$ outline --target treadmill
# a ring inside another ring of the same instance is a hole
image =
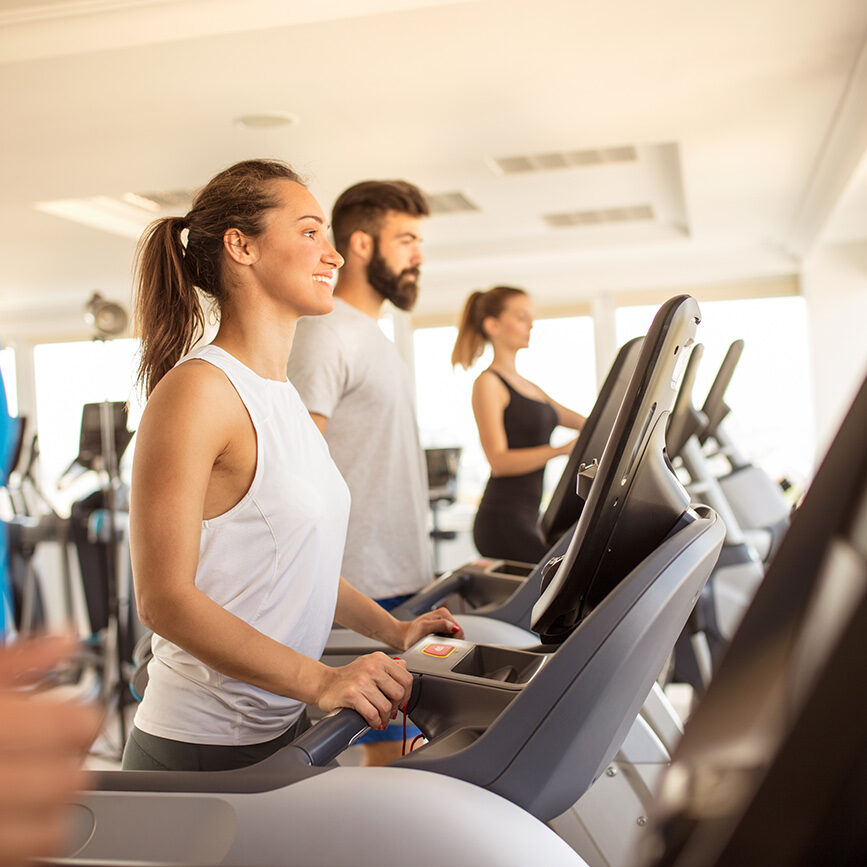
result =
[[[422,590],[391,613],[400,619],[410,619],[459,597],[452,612],[463,612],[512,624],[524,630],[530,630],[531,611],[539,594],[543,566],[552,558],[562,556],[581,512],[590,482],[589,475],[579,495],[578,488],[579,476],[583,468],[597,464],[610,435],[631,379],[637,367],[645,337],[637,337],[624,344],[619,351],[573,448],[546,510],[540,518],[539,527],[550,549],[538,564],[486,558],[479,558],[452,571]]]
[[[689,683],[699,695],[705,690],[720,659],[764,575],[764,565],[759,555],[745,534],[700,444],[699,436],[708,426],[708,415],[694,406],[693,393],[697,370],[703,356],[704,347],[699,342],[692,350],[669,421],[667,437],[669,456],[677,468],[688,474],[687,489],[694,501],[710,505],[726,525],[726,541],[716,566],[685,631],[676,645],[673,680]]]
[[[335,767],[332,760],[367,728],[359,715],[347,709],[325,719],[269,759],[240,771],[201,773],[122,771],[96,773],[71,810],[72,831],[65,856],[48,863],[79,864],[264,864],[403,865],[408,857],[444,858],[453,864],[584,864],[580,857],[543,824],[577,801],[614,757],[697,599],[723,545],[724,527],[711,508],[692,507],[665,454],[663,430],[673,402],[683,350],[693,342],[700,311],[691,296],[679,296],[663,305],[652,325],[577,525],[562,559],[548,566],[531,619],[543,642],[530,651],[429,636],[404,654],[414,682],[408,710],[430,742],[385,768]]]
[[[763,469],[753,464],[740,453],[723,423],[730,413],[730,408],[725,401],[725,395],[744,347],[744,341],[738,338],[729,346],[719,370],[708,392],[701,410],[705,425],[696,433],[705,451],[715,446],[713,453],[726,459],[729,471],[719,477],[719,483],[740,526],[764,562],[768,562],[778,548],[789,525],[790,507],[780,487],[770,479]]]
[[[867,384],[865,380],[817,473],[702,702],[692,716],[662,788],[647,845],[637,863],[645,867],[721,867],[765,863],[780,867],[803,867],[820,864],[850,867],[867,863],[867,704],[862,693],[867,657]]]

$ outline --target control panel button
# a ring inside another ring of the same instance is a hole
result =
[[[454,645],[439,643],[430,643],[421,648],[421,652],[427,655],[440,658],[444,658],[447,657],[457,649]]]

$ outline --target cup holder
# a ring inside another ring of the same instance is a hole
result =
[[[511,649],[485,645],[476,645],[451,669],[456,673],[505,683],[522,684],[529,682],[545,661],[545,656]]]

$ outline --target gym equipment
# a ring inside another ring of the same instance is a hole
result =
[[[432,527],[430,534],[433,545],[433,562],[435,575],[440,574],[439,549],[441,542],[452,540],[457,536],[455,531],[441,529],[439,525],[439,511],[443,505],[452,505],[457,499],[457,474],[461,451],[461,447],[425,448],[429,495],[429,502],[432,518]]]
[[[459,597],[452,609],[505,622],[529,631],[531,611],[539,595],[544,564],[565,552],[569,537],[580,515],[587,492],[582,485],[583,496],[577,493],[579,475],[582,466],[592,466],[601,456],[613,428],[628,386],[635,371],[645,338],[640,337],[627,342],[619,351],[572,451],[548,507],[540,519],[540,528],[551,547],[539,564],[481,558],[452,571],[422,590],[391,613],[400,619],[410,619]],[[475,629],[477,623],[461,618],[466,633],[468,621]]]
[[[580,514],[586,494],[579,494],[579,481],[582,465],[589,466],[600,457],[609,436],[630,380],[634,374],[645,337],[636,337],[625,343],[617,353],[595,402],[593,409],[587,418],[546,509],[540,517],[539,528],[549,545],[555,544],[565,533],[573,528]]]
[[[640,863],[646,867],[733,867],[744,864],[771,863],[777,867],[828,864],[850,867],[867,863],[867,814],[864,809],[867,786],[867,706],[861,693],[867,648],[867,385],[865,380],[815,477],[704,698],[689,721],[662,787],[651,834]]]
[[[120,461],[134,434],[129,430],[126,402],[103,402],[83,405],[78,457],[70,465],[97,471],[102,479],[101,488],[73,506],[73,536],[77,550],[93,633],[102,633],[103,693],[106,700],[113,699],[118,710],[119,740],[121,753],[126,740],[125,706],[130,702],[128,667],[136,637],[132,634],[137,622],[131,590],[131,572],[124,525],[129,518],[125,507],[121,515],[120,488]],[[95,313],[94,327],[98,327],[100,312],[109,317],[116,316],[111,305],[102,305]]]
[[[418,593],[393,613],[405,620],[444,603],[454,612],[471,611],[455,615],[467,637],[477,642],[531,648],[539,639],[528,630],[531,610],[539,595],[546,563],[564,554],[590,488],[598,462],[612,429],[645,340],[640,336],[623,345],[615,359],[540,522],[540,529],[553,546],[537,565],[483,558],[466,564]],[[682,722],[658,684],[653,685],[613,764],[591,789],[561,816],[549,822],[593,867],[623,865],[636,834],[640,834],[655,784],[682,732]],[[387,649],[344,630],[334,630],[323,659],[333,665],[345,664],[361,653]]]
[[[448,860],[456,864],[582,864],[581,859],[541,822],[561,814],[604,772],[619,748],[699,594],[723,543],[724,528],[710,508],[693,509],[664,456],[664,426],[675,395],[677,357],[693,341],[699,308],[688,295],[667,301],[654,320],[573,537],[559,566],[550,568],[532,617],[549,644],[532,652],[445,639],[424,639],[404,656],[415,681],[408,709],[430,743],[386,768],[325,767],[365,726],[356,713],[344,710],[324,721],[266,761],[241,771],[207,773],[106,772],[93,777],[95,791],[83,794],[71,812],[75,826],[65,863],[322,864],[404,864],[407,849],[389,847],[390,830],[398,826],[417,852],[442,850],[442,827],[448,828]]]
[[[764,562],[768,562],[778,548],[789,525],[789,505],[780,486],[773,482],[762,469],[749,462],[739,451],[723,424],[731,409],[725,402],[725,394],[744,348],[744,341],[739,339],[730,345],[707,395],[701,411],[706,423],[697,433],[703,448],[713,456],[725,459],[729,471],[719,476],[719,483],[741,528]]]
[[[698,367],[703,355],[703,345],[697,344],[692,350],[670,418],[667,439],[669,455],[676,467],[688,474],[687,489],[694,500],[712,506],[726,526],[726,541],[717,564],[683,635],[679,638],[675,651],[673,680],[690,684],[697,693],[702,693],[710,681],[713,671],[764,575],[764,564],[742,530],[738,519],[708,462],[698,438],[701,431],[707,427],[707,416],[695,408],[692,395]]]
[[[39,457],[39,444],[37,434],[32,435],[25,459],[24,443],[26,426],[26,419],[17,419],[17,444],[6,478],[5,489],[12,512],[6,526],[9,546],[11,582],[15,613],[15,624],[20,634],[28,635],[45,627],[46,615],[40,578],[33,561],[38,546],[45,542],[57,543],[60,555],[60,588],[65,612],[72,612],[72,580],[68,550],[69,522],[56,512],[36,481],[34,470]],[[36,497],[38,504],[35,508],[28,497],[28,492]]]
[[[21,420],[9,415],[4,381],[0,372],[0,486],[6,487],[11,472],[17,462],[21,438]],[[13,608],[6,525],[0,520],[0,645],[4,642],[8,634],[13,631],[12,626]]]
[[[132,600],[125,527],[127,510],[120,492],[119,462],[133,435],[127,428],[127,411],[125,402],[85,404],[82,408],[78,453],[57,484],[89,471],[101,487],[72,504],[70,517],[59,515],[37,484],[34,468],[39,456],[38,438],[34,435],[21,471],[14,474],[16,483],[7,489],[14,514],[8,524],[13,573],[21,602],[17,610],[20,631],[23,635],[46,628],[41,582],[33,562],[38,545],[51,542],[59,548],[62,606],[61,619],[76,626],[84,636],[74,660],[65,676],[73,681],[80,695],[100,690],[103,700],[121,708],[129,702],[128,671],[136,630],[141,629]],[[87,622],[83,622],[73,601],[79,578]],[[123,714],[118,714],[121,750],[126,736]],[[71,560],[73,546],[77,555],[78,575]],[[39,504],[33,509],[28,494],[35,494]]]

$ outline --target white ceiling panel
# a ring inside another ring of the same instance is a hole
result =
[[[797,272],[804,247],[792,250],[792,225],[806,217],[808,246],[826,229],[836,238],[865,236],[863,184],[853,174],[867,146],[867,124],[854,103],[864,88],[861,55],[867,34],[867,5],[859,0],[728,0],[610,0],[476,0],[472,2],[224,2],[220,0],[71,0],[65,3],[0,2],[0,316],[33,303],[80,305],[94,291],[128,293],[134,240],[35,210],[39,202],[122,198],[124,194],[193,189],[233,161],[256,156],[280,156],[302,172],[326,209],[345,186],[368,177],[405,177],[432,194],[463,193],[479,211],[436,216],[427,221],[421,315],[454,312],[469,290],[493,281],[523,283],[553,304],[621,288],[652,288],[682,277],[697,282]],[[505,176],[491,167],[494,158],[634,146],[638,160]],[[543,215],[650,204],[654,220],[552,229]],[[853,167],[820,210],[805,197],[835,131],[849,152],[833,160]],[[298,122],[276,130],[244,130],[233,121],[244,114],[288,111]]]

